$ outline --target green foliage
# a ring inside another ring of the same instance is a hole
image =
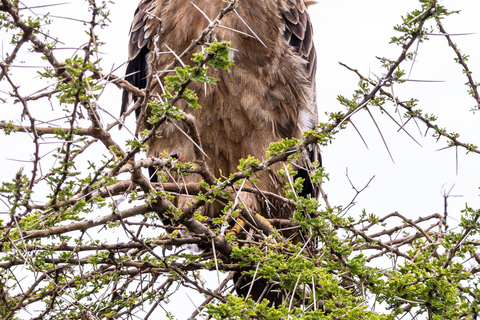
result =
[[[51,66],[39,73],[45,80],[55,80],[37,99],[63,109],[65,119],[55,122],[55,128],[45,127],[42,115],[30,116],[30,98],[19,94],[15,85],[8,84],[13,97],[26,105],[21,112],[27,121],[0,122],[5,134],[28,132],[33,138],[33,161],[1,183],[0,200],[6,208],[0,224],[0,314],[2,318],[15,319],[32,310],[38,319],[111,319],[132,317],[144,310],[151,310],[169,303],[180,287],[207,295],[206,308],[199,311],[216,319],[395,319],[411,314],[437,319],[473,318],[479,308],[478,269],[480,210],[466,205],[457,228],[450,230],[440,214],[413,221],[395,214],[379,216],[364,210],[354,219],[346,214],[354,204],[336,205],[307,196],[301,197],[304,179],[297,178],[294,163],[309,142],[327,147],[341,131],[351,126],[353,116],[369,107],[385,113],[388,106],[405,110],[405,120],[418,119],[432,129],[435,140],[448,139],[447,146],[464,147],[467,153],[478,153],[476,144],[459,142],[460,134],[436,125],[437,116],[417,108],[417,99],[403,101],[389,93],[391,88],[404,82],[406,68],[402,63],[415,58],[411,43],[427,41],[432,21],[438,22],[453,13],[433,0],[421,0],[419,9],[405,14],[391,41],[402,48],[398,59],[378,58],[384,73],[381,77],[360,77],[357,89],[349,96],[338,95],[341,110],[326,114],[326,120],[303,134],[305,140],[287,139],[269,144],[264,161],[250,156],[240,160],[237,173],[213,175],[201,161],[187,162],[161,153],[155,161],[158,183],[138,178],[146,166],[139,151],[147,148],[149,136],[161,137],[164,121],[185,121],[187,112],[202,112],[191,83],[214,84],[219,80],[211,76],[220,69],[231,72],[230,42],[214,42],[201,52],[194,53],[191,64],[175,68],[164,80],[165,93],[148,101],[152,128],[141,132],[142,140],[133,139],[112,144],[113,135],[95,115],[101,110],[96,102],[105,87],[116,82],[101,74],[101,60],[97,58],[99,43],[95,28],[108,26],[109,19],[108,2],[88,1],[91,19],[86,30],[86,46],[58,65],[52,60],[57,40],[49,38],[48,26],[52,18],[47,15],[28,15],[26,10],[7,11],[6,3],[17,7],[20,2],[4,1],[0,7],[0,31],[7,35],[11,44],[21,46],[26,30],[39,38],[32,48]],[[206,270],[218,270],[219,279],[232,270],[265,282],[284,294],[285,303],[272,307],[266,299],[259,301],[233,293],[202,278]],[[243,203],[246,195],[256,197],[264,202],[279,202],[286,215],[254,219],[256,212]],[[280,167],[279,194],[265,196],[258,186],[260,171]],[[454,48],[457,62],[468,79],[468,93],[474,97],[479,84],[470,79],[473,73],[464,66],[470,57]],[[313,182],[321,183],[329,178],[328,172],[313,162],[310,175]],[[205,210],[216,206],[222,210],[215,218],[204,215]],[[44,142],[54,143],[53,156],[46,158]],[[103,153],[86,153],[96,140]],[[210,155],[209,161],[222,161],[222,155]],[[400,219],[400,223],[390,222],[392,217]],[[166,312],[166,318],[175,318],[174,314]],[[6,64],[4,72],[12,72]],[[233,230],[241,222],[244,226]]]
[[[240,165],[236,168],[240,171],[244,171],[251,167],[253,167],[258,165],[262,162],[258,159],[254,158],[254,157],[249,155],[247,159],[240,159],[239,164]]]
[[[199,82],[207,84],[214,84],[218,79],[206,75],[209,67],[205,67],[206,62],[215,68],[227,70],[229,66],[233,65],[233,61],[229,57],[230,49],[229,51],[230,42],[223,42],[221,43],[215,42],[205,49],[206,55],[199,53],[194,54],[192,60],[197,65],[193,66],[187,65],[175,68],[175,75],[169,75],[164,78],[164,88],[165,92],[162,96],[166,102],[158,103],[149,102],[149,105],[152,109],[153,116],[149,120],[150,123],[155,123],[159,121],[155,116],[164,114],[176,120],[180,120],[184,117],[179,111],[179,109],[171,105],[171,101],[175,101],[176,98],[181,98],[186,102],[188,107],[194,109],[198,109],[202,107],[197,103],[198,99],[197,94],[186,86],[192,82]]]
[[[5,135],[9,135],[13,132],[17,131],[17,129],[14,125],[12,121],[8,121],[7,125],[3,128],[4,132]]]
[[[230,71],[229,66],[234,66],[234,61],[230,59],[230,51],[231,41],[225,41],[223,42],[215,42],[205,49],[205,51],[211,58],[207,61],[213,68],[220,69]]]
[[[299,319],[331,319],[341,316],[350,319],[360,318],[365,319],[393,319],[393,316],[386,316],[367,311],[362,298],[354,292],[343,288],[340,281],[332,275],[331,271],[338,270],[326,263],[322,265],[322,257],[311,260],[300,255],[301,246],[279,247],[280,251],[270,250],[266,253],[258,248],[235,248],[231,256],[240,260],[239,265],[243,267],[258,266],[247,273],[251,276],[255,275],[276,283],[281,287],[296,294],[281,305],[276,307],[268,306],[268,299],[259,304],[250,299],[229,296],[227,303],[207,307],[207,313],[212,315],[216,319],[221,319],[227,315],[231,319],[249,319],[253,318],[270,319],[282,319],[290,316]],[[291,306],[292,301],[294,306],[304,296],[315,301],[316,306],[307,310]],[[365,259],[352,258],[352,266],[356,266],[358,275],[360,270],[365,269]],[[351,266],[349,270],[355,270]]]
[[[61,75],[57,77],[58,81],[57,88],[60,92],[57,96],[60,103],[68,104],[81,103],[83,104],[87,103],[91,103],[100,97],[96,92],[100,91],[103,87],[95,82],[92,78],[85,75],[86,71],[95,72],[101,71],[96,66],[98,61],[92,62],[86,61],[82,58],[76,55],[70,59],[66,59],[63,65],[66,71],[70,74],[71,78],[70,81],[65,81]],[[38,72],[42,77],[49,78],[53,78],[57,76],[57,71],[47,67],[44,72]]]
[[[290,149],[294,146],[299,144],[301,141],[298,139],[292,138],[290,139],[284,139],[283,138],[281,142],[272,142],[267,149],[267,153],[266,154],[268,158],[272,157],[273,156],[281,154],[288,151]]]

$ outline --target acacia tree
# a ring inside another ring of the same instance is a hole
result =
[[[49,26],[56,15],[39,14],[41,7],[26,7],[19,1],[1,0],[1,36],[10,40],[9,52],[0,63],[3,107],[0,125],[4,133],[2,141],[20,144],[34,157],[17,172],[7,172],[8,180],[2,183],[0,193],[5,216],[1,223],[0,288],[0,313],[3,319],[110,319],[157,318],[166,304],[185,292],[198,292],[202,298],[189,318],[204,317],[242,319],[258,318],[267,319],[295,318],[316,319],[400,319],[420,316],[435,319],[476,318],[479,292],[476,286],[480,257],[476,251],[479,210],[466,206],[459,228],[450,231],[446,222],[447,215],[434,214],[411,220],[398,213],[381,216],[362,213],[353,218],[345,215],[349,206],[330,204],[325,197],[319,201],[298,196],[300,181],[286,183],[285,195],[273,194],[245,186],[246,181],[253,181],[256,173],[276,163],[284,163],[283,175],[294,177],[294,172],[289,163],[308,145],[318,143],[327,148],[337,133],[349,127],[354,116],[376,107],[384,113],[389,124],[407,131],[409,119],[433,131],[436,139],[466,150],[475,156],[480,150],[435,123],[435,116],[422,113],[414,99],[406,101],[391,94],[390,86],[404,82],[403,65],[415,56],[414,42],[427,40],[433,26],[444,34],[465,74],[469,92],[480,109],[480,97],[465,58],[442,25],[442,20],[453,14],[435,0],[419,0],[418,9],[404,15],[404,24],[394,27],[402,35],[391,39],[399,48],[399,55],[391,59],[381,58],[384,75],[370,78],[349,67],[361,80],[351,99],[339,95],[338,100],[343,107],[313,131],[305,132],[303,141],[290,140],[272,144],[263,161],[251,158],[240,161],[237,173],[225,177],[209,172],[196,130],[194,117],[176,108],[177,100],[195,101],[195,94],[185,90],[192,81],[215,81],[198,75],[205,73],[207,66],[229,68],[228,43],[211,43],[203,57],[196,57],[196,68],[176,68],[177,76],[165,80],[170,89],[163,103],[149,103],[154,111],[154,129],[160,128],[165,121],[181,122],[187,126],[196,156],[195,162],[189,164],[170,157],[145,158],[142,151],[155,130],[126,140],[113,129],[123,124],[124,118],[112,120],[101,98],[105,88],[125,89],[140,97],[127,114],[151,100],[147,92],[134,87],[117,75],[102,68],[98,28],[108,28],[108,3],[90,0],[86,3],[92,19],[85,21],[86,41],[69,59],[60,59],[58,52],[69,40],[50,37]],[[263,219],[243,208],[239,199],[240,191],[260,194],[296,208],[291,220]],[[33,91],[17,78],[16,62],[22,52],[28,56],[40,56],[47,64],[40,72],[40,90]],[[283,304],[272,306],[265,300],[253,301],[248,283],[241,296],[234,292],[246,280],[234,278],[235,272],[258,279],[282,293]],[[191,47],[178,55],[182,57],[206,44],[205,37],[242,2],[225,2],[225,8]],[[198,209],[217,198],[228,204],[221,214],[211,222],[197,213]],[[293,244],[278,231],[287,228],[301,230],[308,242]],[[143,172],[154,164],[166,178],[164,182],[152,183]],[[172,182],[169,176],[197,174],[204,180],[200,183]],[[190,195],[193,201],[177,209],[170,199],[177,194]],[[329,176],[321,168],[311,172],[312,179],[319,183]],[[402,110],[405,124],[401,126],[392,113]],[[6,114],[5,107],[17,111],[13,119]],[[164,216],[175,222],[171,225],[162,225]],[[387,259],[393,261],[391,269],[382,266]]]

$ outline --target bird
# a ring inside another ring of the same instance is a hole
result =
[[[230,56],[235,64],[227,70],[209,70],[210,75],[218,79],[215,85],[192,83],[187,87],[197,94],[201,109],[189,109],[185,101],[179,101],[176,106],[184,112],[195,116],[202,149],[208,157],[206,161],[211,171],[217,176],[227,176],[238,171],[239,160],[251,156],[262,160],[270,143],[292,138],[302,139],[302,131],[315,129],[318,122],[315,79],[317,58],[313,41],[313,29],[307,7],[315,1],[303,0],[242,0],[236,9],[221,20],[221,24],[212,31],[207,40],[211,42],[231,41]],[[134,14],[128,46],[128,62],[125,79],[140,90],[148,86],[152,97],[162,92],[161,84],[151,75],[161,71],[192,43],[227,4],[223,1],[201,0],[141,0]],[[194,160],[192,143],[184,133],[188,130],[180,124],[165,123],[161,126],[156,136],[147,142],[148,148],[147,155],[156,157],[166,154],[190,161]],[[291,218],[293,210],[286,210],[273,200],[266,201],[263,196],[245,192],[241,194],[244,205],[266,218]],[[320,151],[318,145],[310,145],[303,158],[296,161],[297,177],[305,178],[300,196],[318,197],[318,186],[311,181],[308,171],[310,165],[320,163]],[[276,172],[283,164],[275,164],[271,168],[255,173],[258,189],[284,195],[285,180]],[[144,110],[136,109],[137,132],[152,128],[147,121],[149,111],[147,106]],[[218,216],[224,204],[215,202],[205,205],[203,215],[211,217]],[[125,112],[132,101],[136,99],[131,92],[123,91],[121,114]],[[198,174],[184,177],[186,182],[200,182]],[[178,196],[175,200],[178,207],[186,204],[188,198]],[[182,64],[192,64],[191,54],[182,59]]]

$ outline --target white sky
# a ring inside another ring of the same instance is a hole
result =
[[[345,176],[346,167],[354,184],[358,187],[364,185],[371,176],[376,175],[368,190],[359,198],[357,209],[366,208],[367,212],[374,212],[380,216],[396,210],[412,218],[437,212],[443,212],[443,201],[441,191],[444,184],[447,189],[456,184],[452,193],[464,197],[450,199],[450,214],[458,219],[465,202],[478,207],[478,155],[464,156],[465,152],[459,149],[459,172],[456,176],[455,150],[434,151],[446,146],[445,141],[435,144],[430,131],[424,139],[414,124],[407,125],[407,130],[423,145],[422,149],[404,133],[398,133],[393,122],[377,113],[376,120],[379,122],[395,161],[393,165],[372,121],[365,114],[354,120],[371,150],[366,150],[356,132],[352,129],[340,134],[332,147],[324,150],[325,167],[331,174],[330,182],[325,186],[332,202],[343,201],[349,192]],[[387,45],[391,36],[396,34],[392,30],[392,26],[401,22],[400,15],[418,6],[415,1],[337,1],[330,7],[324,2],[312,10],[311,15],[315,23],[320,64],[318,70],[319,110],[337,110],[336,95],[340,93],[349,96],[358,80],[353,73],[335,63],[341,61],[365,74],[382,74],[375,56],[397,59],[401,50],[393,45]],[[443,80],[443,83],[409,83],[395,86],[394,90],[401,100],[407,100],[413,97],[419,99],[418,108],[439,116],[437,123],[461,134],[461,140],[478,144],[479,122],[478,116],[468,111],[476,104],[467,94],[462,68],[453,62],[453,52],[443,37],[432,37],[430,41],[420,44],[417,58],[410,79],[425,80]],[[448,33],[478,33],[474,35],[453,37],[464,54],[470,54],[469,66],[475,78],[480,69],[479,40],[479,24],[475,12],[479,13],[480,5],[477,1],[442,1],[449,8],[461,9],[462,13],[447,19],[444,26]],[[408,72],[410,68],[408,63],[401,66]],[[329,49],[321,50],[323,44]],[[424,126],[420,125],[421,131],[425,132]]]
[[[424,138],[412,122],[405,127],[423,147],[420,147],[403,132],[398,132],[395,124],[384,115],[374,112],[394,159],[395,165],[391,160],[373,123],[365,112],[352,118],[369,146],[367,150],[357,133],[351,127],[338,135],[333,145],[322,149],[323,163],[331,179],[324,187],[331,205],[347,205],[355,194],[345,175],[347,168],[350,179],[360,189],[374,176],[369,188],[357,198],[357,205],[348,213],[357,217],[362,209],[380,216],[396,211],[413,218],[438,212],[443,213],[442,187],[448,189],[455,184],[452,194],[463,196],[449,199],[450,225],[455,225],[466,202],[475,208],[480,206],[478,187],[480,186],[479,155],[465,155],[465,150],[459,149],[458,176],[456,172],[455,149],[436,151],[446,146],[445,139],[435,144],[430,131]],[[402,50],[388,41],[394,35],[393,26],[402,22],[401,15],[421,6],[415,0],[394,1],[390,0],[339,0],[334,1],[321,1],[309,10],[314,27],[318,61],[317,74],[318,102],[320,113],[343,110],[336,100],[338,93],[350,98],[358,82],[358,76],[336,63],[342,62],[366,75],[382,75],[380,65],[375,56],[396,60]],[[441,80],[446,82],[436,83],[410,83],[394,86],[395,93],[403,101],[413,97],[419,99],[418,108],[439,116],[437,123],[461,134],[460,141],[479,145],[479,115],[469,111],[476,103],[467,95],[462,68],[453,61],[453,51],[442,37],[432,36],[429,41],[420,44],[417,58],[410,78],[420,80]],[[480,21],[478,15],[480,4],[477,0],[442,1],[447,7],[462,10],[461,14],[447,18],[444,25],[448,33],[475,33],[474,35],[453,37],[464,54],[471,55],[468,64],[475,80],[480,82]],[[109,66],[122,64],[127,58],[126,47],[130,23],[137,1],[118,0],[111,8],[112,25],[100,33],[100,39],[108,43],[99,50],[104,53],[105,73]],[[33,150],[26,136],[13,141],[0,132],[0,143],[4,151],[0,156],[0,168],[10,168],[0,172],[0,181],[12,179],[19,165],[8,158],[29,160]],[[54,25],[51,34],[70,41],[64,46],[71,47],[87,42],[87,38],[77,22],[67,20]],[[111,85],[100,101],[100,105],[115,116],[119,113],[121,92]],[[14,77],[18,83],[29,85],[22,88],[23,95],[35,92],[34,69],[15,69]],[[83,0],[65,5],[69,17],[88,20]],[[0,106],[0,120],[18,120],[20,105],[5,104]],[[2,39],[2,56],[7,51],[8,39]],[[72,50],[62,50],[55,53],[67,57],[72,54]],[[129,138],[125,129],[118,133],[116,129],[111,133]],[[28,56],[27,64],[43,63]],[[408,62],[401,67],[407,71],[411,68]],[[187,316],[191,314],[192,308],[184,309]],[[24,2],[28,4],[39,4],[38,0]],[[134,121],[130,119],[130,129],[134,131]],[[44,112],[41,106],[31,112]],[[114,73],[121,76],[124,72],[124,68]],[[48,10],[53,13],[60,8],[52,7]],[[44,154],[54,147],[45,147]],[[41,1],[41,3],[54,3],[58,1]],[[420,124],[421,131],[425,133],[425,127]],[[387,108],[393,114],[394,106]],[[5,90],[5,86],[0,84],[0,90]],[[185,317],[178,314],[179,320]],[[1,204],[0,211],[5,211]]]

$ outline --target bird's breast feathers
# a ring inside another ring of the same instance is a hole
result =
[[[311,24],[303,0],[244,0],[239,2],[238,8],[223,18],[220,25],[210,35],[209,41],[232,41],[231,55],[235,63],[228,72],[223,70],[209,70],[209,75],[219,79],[216,85],[191,84],[190,88],[196,91],[202,109],[192,111],[187,108],[185,103],[178,105],[184,110],[195,114],[203,147],[210,150],[218,156],[227,153],[224,149],[236,148],[239,157],[253,156],[262,158],[268,143],[291,137],[300,138],[302,130],[311,129],[317,120],[317,114],[314,90],[315,52],[312,41]],[[151,69],[153,55],[149,53],[147,63],[148,73],[163,70],[174,58],[173,51],[179,56],[201,33],[226,5],[223,1],[201,0],[181,0],[177,1],[157,0],[142,0],[131,28],[130,59],[135,59],[145,45],[154,50],[153,38],[158,34],[158,53],[155,63],[155,70]],[[150,154],[157,154],[165,150],[169,153],[178,153],[180,147],[187,153],[188,139],[171,123],[161,133],[162,138],[151,143]],[[154,84],[152,94],[161,92],[160,86]],[[191,64],[191,55],[182,60],[186,64]],[[223,139],[223,147],[217,147],[219,139]],[[144,125],[148,127],[146,121],[140,121]]]

